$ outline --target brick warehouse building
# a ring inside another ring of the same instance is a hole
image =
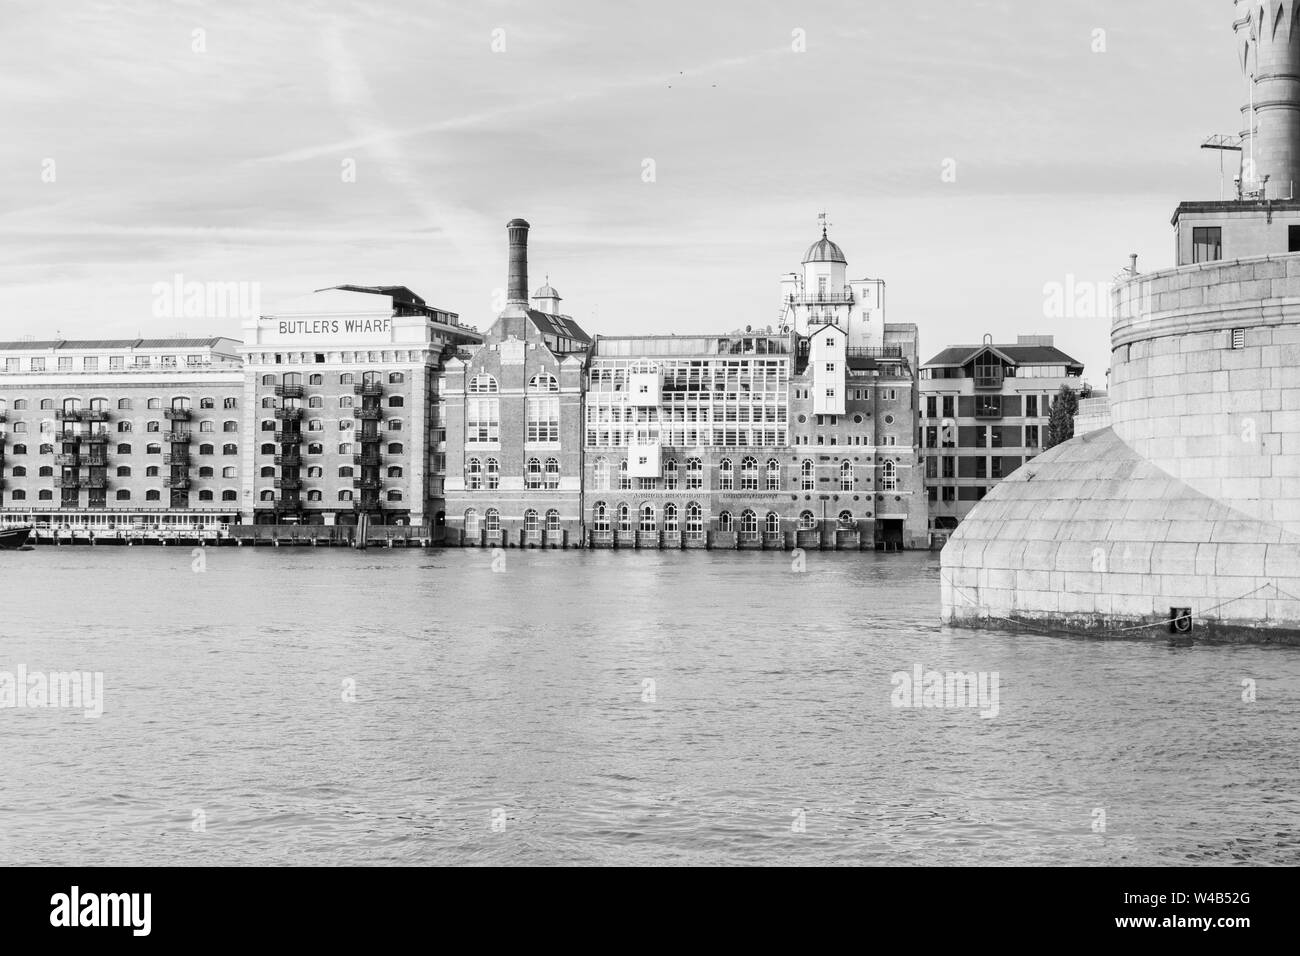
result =
[[[318,291],[286,304],[274,314],[246,321],[241,352],[245,364],[244,395],[250,437],[243,450],[245,509],[257,524],[356,524],[364,516],[371,525],[430,525],[436,537],[443,520],[443,474],[446,450],[438,385],[442,361],[458,348],[480,342],[481,335],[460,323],[456,314],[430,306],[404,286],[369,287],[346,285]]]
[[[243,455],[247,441],[243,371],[233,339],[207,338],[4,342],[0,348],[0,521],[8,525],[34,522],[51,527],[67,527],[107,536],[132,528],[163,530],[209,529],[239,522],[242,511]]]
[[[536,307],[529,305],[527,261],[528,222],[516,218],[507,225],[509,248],[507,303],[480,345],[447,360],[441,387],[448,445],[446,485],[448,540],[473,544],[516,544],[579,545],[582,539],[582,410],[583,376],[592,339],[572,318],[559,313],[560,296],[547,283],[532,297]]]

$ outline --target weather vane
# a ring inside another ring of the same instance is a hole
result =
[[[827,214],[824,210],[817,217],[822,228],[824,237],[828,227],[830,224],[827,219]]]

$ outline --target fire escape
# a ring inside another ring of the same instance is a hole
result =
[[[354,480],[354,509],[359,520],[364,514],[370,516],[373,523],[382,523],[380,498],[382,449],[379,427],[382,414],[382,398],[383,390],[379,372],[365,372],[361,383],[354,384],[354,392],[360,399],[360,405],[354,407],[353,414],[358,422],[357,442],[359,453],[354,455],[354,465],[358,467]]]
[[[163,462],[170,470],[164,482],[169,491],[169,503],[172,508],[187,509],[189,505],[190,473],[191,460],[189,453],[191,411],[186,400],[174,400],[172,407],[164,411],[165,418],[170,422],[168,435],[169,451]]]
[[[76,401],[72,400],[54,414],[59,425],[56,435],[60,448],[55,460],[60,469],[54,485],[60,489],[60,508],[78,509],[81,489],[86,488],[88,492],[88,507],[104,508],[106,504],[106,446],[110,436],[105,425],[109,414],[102,408],[82,409]],[[84,430],[76,430],[79,424],[84,426]]]
[[[274,438],[280,450],[274,463],[280,467],[280,475],[275,481],[275,487],[279,493],[275,502],[276,521],[282,522],[287,518],[299,522],[302,517],[302,499],[301,454],[303,409],[300,403],[304,394],[304,387],[297,379],[297,372],[285,375],[285,383],[275,387],[275,395],[282,400],[275,411],[278,427]]]

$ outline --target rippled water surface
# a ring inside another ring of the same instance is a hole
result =
[[[62,709],[0,708],[0,864],[765,863],[1020,864],[1300,863],[1300,650],[1094,641],[939,627],[937,555],[809,554],[804,574],[782,553],[508,552],[498,574],[487,552],[224,548],[206,553],[206,571],[195,573],[189,548],[0,551],[0,669],[103,671],[105,714],[97,720]],[[999,715],[984,720],[976,710],[892,708],[892,673],[928,669],[999,672]],[[1242,702],[1242,679],[1257,680],[1257,701]]]

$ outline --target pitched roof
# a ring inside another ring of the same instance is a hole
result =
[[[565,315],[554,315],[532,309],[527,309],[527,315],[537,329],[545,335],[556,335],[587,344],[591,343],[592,339],[576,322],[572,317]]]
[[[1013,364],[1019,365],[1040,364],[1082,366],[1080,362],[1054,346],[1031,345],[993,345],[956,346],[945,349],[924,364],[924,366],[961,366],[986,349],[990,349]]]
[[[192,348],[213,347],[225,340],[237,344],[236,340],[221,335],[198,338],[134,339],[106,340],[62,340],[16,341],[0,342],[0,350],[18,350],[69,349],[73,350],[147,348]]]

